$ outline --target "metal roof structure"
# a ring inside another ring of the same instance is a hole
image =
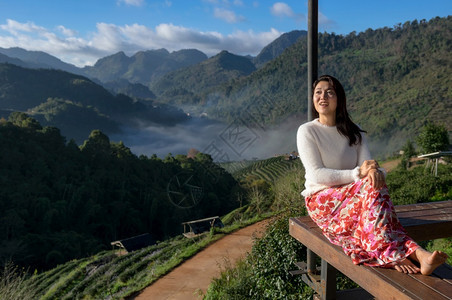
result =
[[[224,225],[218,215],[214,217],[207,218],[181,223],[184,227],[184,231],[183,235],[186,237],[190,238],[198,235],[209,230],[214,227],[222,228],[225,226]]]
[[[440,152],[435,152],[427,154],[419,155],[418,158],[426,158],[431,159],[438,158],[446,156],[452,156],[452,151],[438,151]]]
[[[419,155],[418,158],[421,158],[428,159],[426,166],[427,167],[429,166],[430,162],[434,161],[434,163],[432,166],[432,171],[437,177],[437,173],[438,161],[441,157],[448,156],[452,156],[452,151],[438,151],[440,152],[435,152],[427,154]]]
[[[140,235],[120,240],[112,242],[110,243],[113,247],[117,246],[120,250],[124,249],[127,252],[135,251],[136,250],[156,244],[156,241],[152,235],[148,233],[147,233]]]

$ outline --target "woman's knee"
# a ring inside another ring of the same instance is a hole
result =
[[[386,184],[384,184],[384,186],[378,189],[377,189],[371,184],[369,179],[367,178],[365,178],[360,180],[364,181],[363,182],[362,188],[368,192],[370,193],[374,193],[389,194],[388,188]]]

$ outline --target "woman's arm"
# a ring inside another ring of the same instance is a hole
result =
[[[362,161],[361,165],[359,169],[359,177],[361,178],[368,177],[371,184],[374,188],[378,189],[382,188],[385,184],[386,171],[380,167],[377,161],[370,159],[370,153],[368,149],[367,142],[365,135],[363,133],[363,139],[358,151],[359,155],[359,161]]]
[[[323,164],[318,144],[307,127],[301,126],[297,133],[297,145],[298,151],[306,172],[306,179],[319,184],[330,186],[340,185],[359,180],[359,165],[352,169],[342,170],[327,168]]]

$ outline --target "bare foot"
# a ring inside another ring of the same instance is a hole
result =
[[[422,270],[414,264],[411,260],[407,258],[400,262],[395,263],[394,268],[398,271],[407,274],[413,274],[418,273]]]
[[[445,253],[441,251],[435,251],[432,253],[421,248],[418,248],[415,252],[415,254],[421,266],[420,271],[421,269],[421,274],[426,275],[430,275],[437,267],[446,262],[448,255]]]

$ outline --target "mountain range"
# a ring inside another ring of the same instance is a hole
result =
[[[284,141],[268,141],[268,147],[275,144],[287,147],[281,151],[294,151],[293,136],[297,126],[306,120],[307,96],[307,54],[306,31],[295,31],[283,35],[265,48],[255,58],[236,55],[223,51],[209,58],[197,50],[182,50],[170,53],[164,49],[139,52],[130,57],[121,52],[101,59],[93,66],[78,69],[85,77],[73,77],[77,81],[90,82],[72,90],[77,92],[97,84],[110,89],[112,99],[119,96],[115,93],[127,94],[129,105],[152,107],[166,107],[175,111],[180,110],[193,116],[202,116],[226,124],[242,123],[248,128],[257,128],[263,132],[276,130],[283,125],[287,129],[276,136],[285,137]],[[328,73],[338,78],[346,89],[349,109],[353,119],[369,133],[371,150],[384,156],[399,150],[407,140],[414,140],[421,127],[428,121],[443,124],[451,133],[452,121],[450,111],[452,104],[450,88],[452,61],[452,17],[441,18],[437,17],[430,20],[410,21],[390,28],[370,29],[360,33],[353,32],[345,36],[327,33],[319,33],[319,74]],[[4,79],[0,79],[0,103],[8,103],[7,98],[22,97],[23,90],[9,91]],[[20,65],[19,58],[23,67],[37,67],[29,58],[25,63],[25,55],[19,56],[10,54],[8,63]],[[123,115],[99,108],[92,102],[90,107],[115,120]],[[48,93],[47,97],[40,100],[43,104],[49,98],[60,98],[78,103],[69,97]],[[52,85],[43,81],[39,83],[48,91]],[[122,121],[132,116],[134,109],[130,109],[131,114],[124,114]],[[34,82],[24,83],[25,86],[37,87]],[[0,109],[13,109],[1,104]],[[32,109],[24,106],[21,110]],[[158,58],[158,63],[151,58]],[[41,69],[35,72],[46,72]]]
[[[9,63],[29,68],[37,68],[61,70],[88,77],[93,80],[103,84],[125,79],[133,84],[137,83],[148,86],[157,81],[159,78],[168,73],[185,67],[195,65],[207,59],[207,55],[200,51],[195,49],[183,49],[178,51],[170,52],[164,49],[140,51],[129,57],[122,51],[112,55],[101,58],[92,66],[87,66],[79,68],[71,64],[66,63],[53,56],[41,51],[30,51],[20,48],[0,48],[0,63]],[[248,60],[252,60],[256,66],[261,66],[267,62],[281,54],[285,49],[293,44],[301,37],[306,35],[306,31],[295,30],[288,33],[284,33],[277,39],[265,47],[257,57],[247,57]]]
[[[165,103],[177,103],[186,108],[188,88],[165,89],[165,85],[171,86],[172,76],[182,69],[193,67],[198,79],[191,78],[189,83],[194,83],[200,90],[223,84],[234,78],[248,75],[256,70],[252,60],[254,59],[261,64],[271,59],[271,55],[279,55],[287,46],[305,33],[301,31],[281,35],[281,44],[277,40],[270,44],[262,51],[262,55],[255,58],[235,55],[224,51],[209,59],[202,51],[191,49],[176,51],[171,53],[164,49],[141,51],[130,57],[121,52],[99,59],[94,66],[88,66],[81,68],[66,63],[46,53],[38,51],[29,51],[19,48],[0,48],[0,73],[3,77],[0,81],[0,103],[1,117],[7,118],[11,111],[25,111],[46,126],[57,126],[65,136],[81,144],[93,129],[100,129],[108,134],[119,134],[124,126],[128,128],[152,124],[164,127],[185,122],[189,119],[185,112],[174,106]],[[155,83],[159,98],[148,88]],[[207,84],[203,78],[207,75],[211,76]],[[176,102],[177,96],[182,99]]]

